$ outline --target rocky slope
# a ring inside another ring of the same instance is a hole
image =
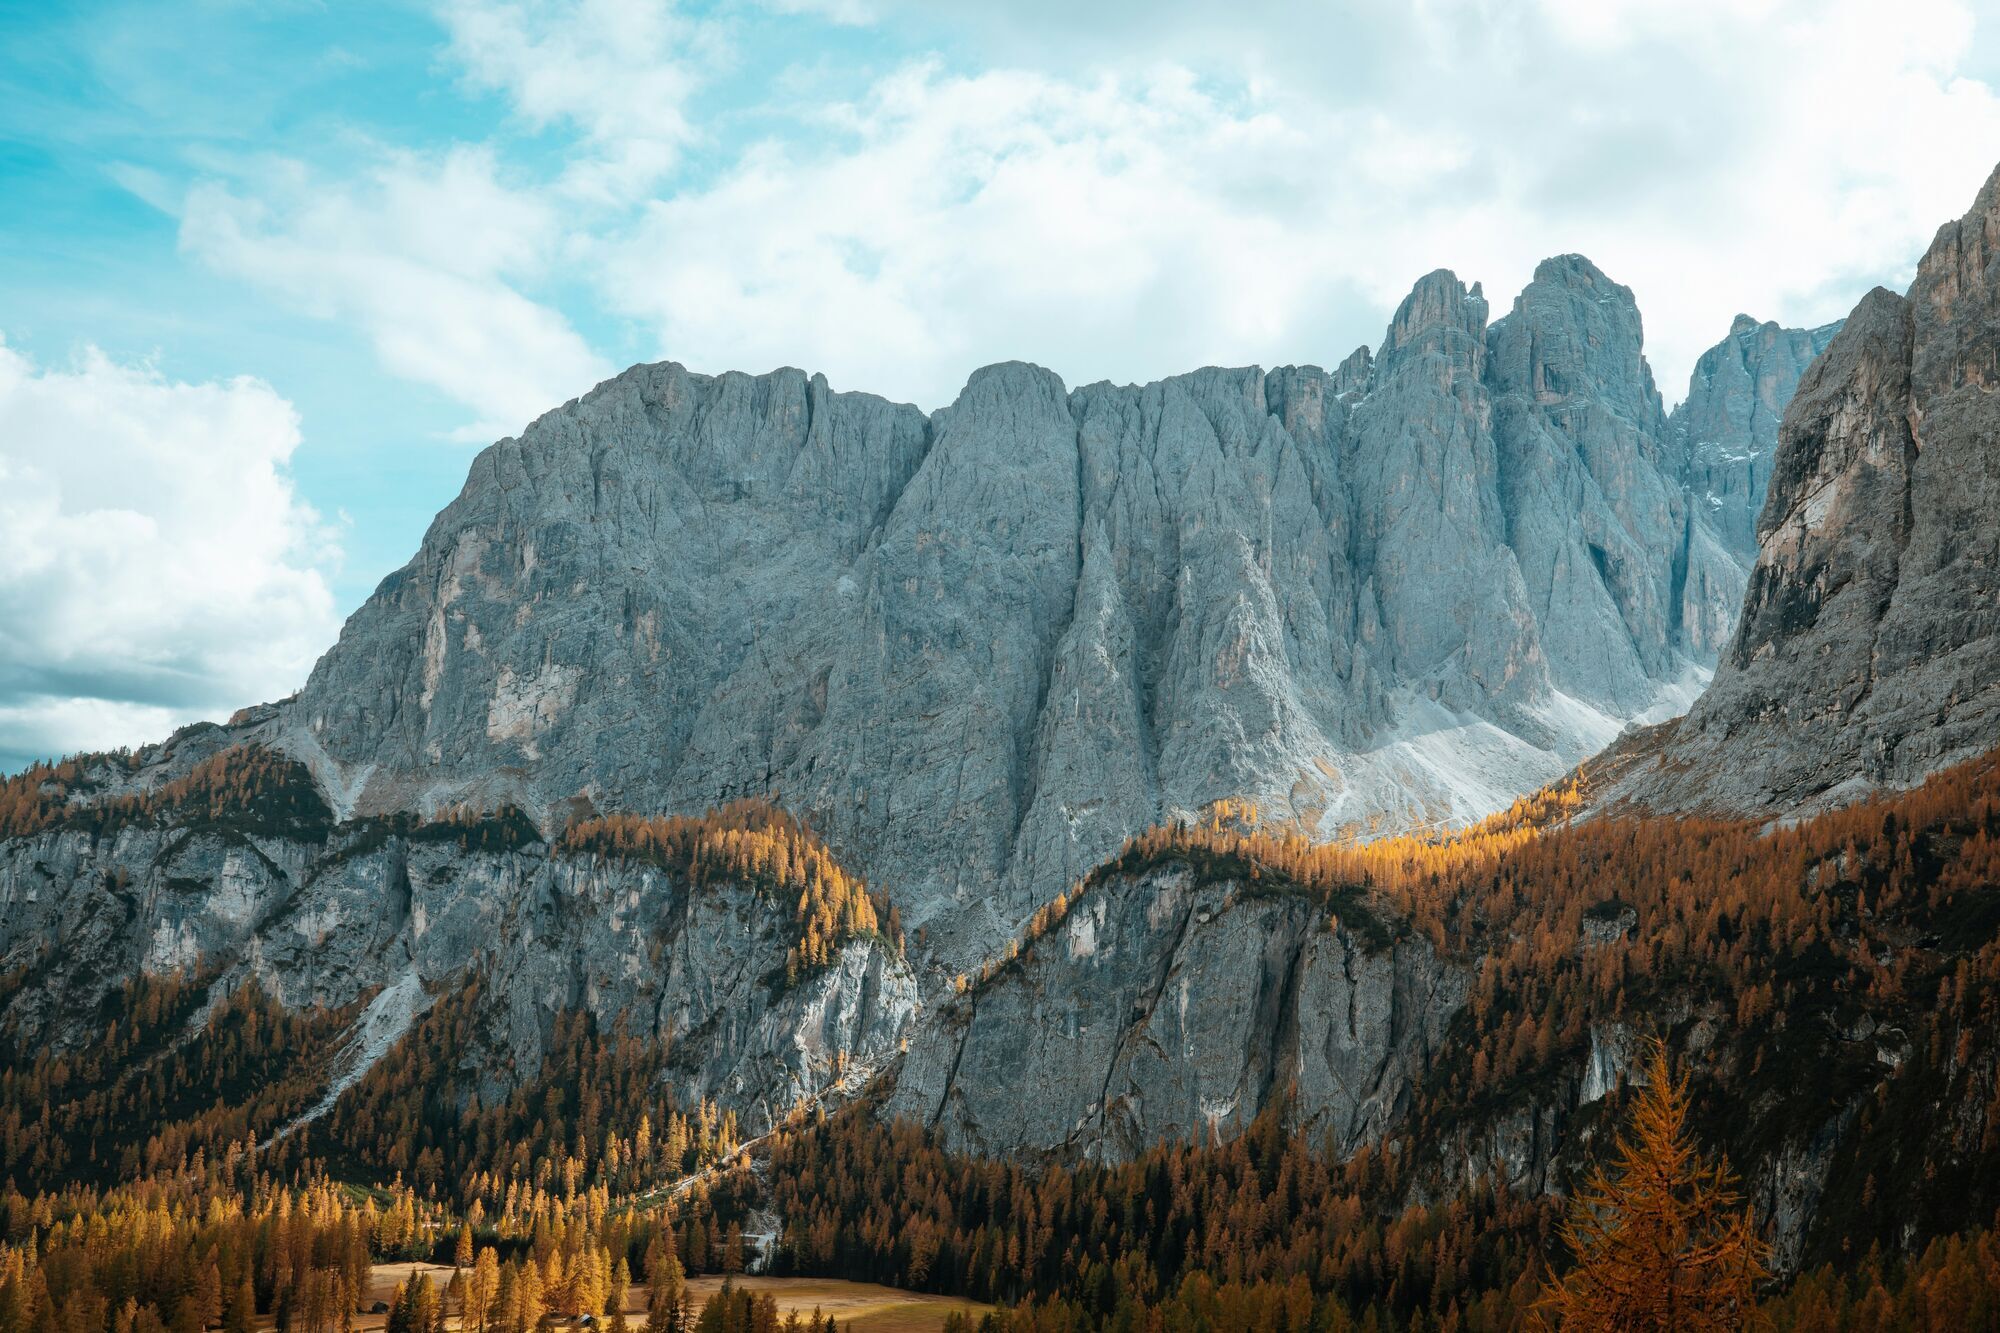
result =
[[[1878,288],[1865,298],[1802,379],[1783,421],[1767,507],[1759,523],[1761,550],[1739,624],[1710,690],[1681,723],[1628,741],[1611,759],[1619,778],[1606,798],[1662,809],[1798,812],[1881,787],[1906,786],[1947,764],[1988,750],[2000,732],[2000,466],[2000,412],[1992,393],[2000,378],[2000,172],[1995,172],[1965,217],[1940,229],[1905,297]]]
[[[308,762],[343,815],[517,803],[552,833],[579,810],[696,810],[745,794],[776,794],[896,897],[946,958],[975,958],[1012,933],[1024,915],[1144,827],[1237,795],[1316,835],[1456,822],[1491,811],[1600,748],[1628,722],[1672,716],[1693,697],[1734,614],[1742,565],[1690,488],[1687,452],[1660,408],[1632,295],[1578,256],[1548,260],[1503,320],[1447,271],[1419,281],[1374,353],[1360,349],[1337,369],[1207,370],[1144,386],[1066,388],[1052,373],[1016,363],[978,371],[953,405],[930,416],[794,372],[709,378],[670,364],[637,367],[486,451],[409,566],[384,581],[293,701],[247,719],[241,732]]]
[[[297,768],[287,814],[256,808],[216,818],[183,810],[62,825],[0,843],[0,970],[11,978],[4,1018],[14,1041],[65,1050],[93,1036],[100,1004],[130,975],[180,970],[212,976],[215,997],[253,978],[290,1009],[368,1003],[348,1038],[328,1100],[389,1048],[433,1001],[481,975],[480,1049],[463,1051],[459,1093],[492,1096],[539,1066],[558,1012],[581,1010],[636,1037],[670,1042],[676,1090],[690,1104],[705,1096],[735,1110],[751,1133],[850,1075],[861,1077],[893,1055],[918,1014],[917,981],[898,951],[875,935],[846,940],[827,966],[787,978],[791,914],[771,889],[741,876],[711,875],[697,883],[676,867],[549,847],[521,817],[421,824],[367,819],[335,824]],[[177,746],[145,756],[167,770],[188,767]],[[187,750],[213,750],[213,735],[184,740]]]

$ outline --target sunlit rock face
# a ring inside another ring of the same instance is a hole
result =
[[[1466,821],[1499,807],[1604,746],[1627,722],[1673,716],[1690,702],[1734,620],[1745,568],[1652,384],[1633,296],[1579,256],[1547,260],[1505,318],[1490,323],[1484,294],[1443,270],[1423,277],[1397,311],[1378,351],[1358,350],[1337,368],[1208,369],[1143,386],[1066,386],[1050,372],[1016,362],[979,370],[953,405],[930,415],[794,372],[708,377],[668,364],[636,367],[485,451],[412,560],[357,612],[302,692],[250,728],[309,764],[343,814],[518,802],[551,829],[581,810],[691,811],[746,794],[769,794],[810,821],[858,868],[891,888],[932,951],[966,958],[992,948],[1033,908],[1145,827],[1232,796],[1318,836]]]

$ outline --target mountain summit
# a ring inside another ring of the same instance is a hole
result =
[[[668,364],[635,367],[485,451],[414,557],[358,610],[298,698],[261,717],[256,734],[307,762],[343,815],[518,804],[550,831],[589,811],[694,811],[746,795],[773,795],[899,895],[912,919],[978,950],[1143,827],[1236,796],[1315,836],[1463,822],[1498,808],[1602,747],[1627,723],[1677,714],[1695,695],[1733,618],[1746,566],[1695,491],[1688,447],[1661,410],[1632,294],[1578,255],[1545,261],[1506,317],[1490,324],[1484,295],[1443,270],[1424,277],[1395,313],[1378,353],[1359,350],[1338,368],[1209,369],[1143,386],[1067,387],[1049,371],[1014,362],[977,371],[954,404],[930,416],[796,372],[708,377]]]

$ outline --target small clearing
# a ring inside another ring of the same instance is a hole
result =
[[[774,1296],[781,1316],[796,1309],[804,1319],[816,1308],[837,1318],[839,1329],[865,1333],[938,1333],[948,1315],[955,1312],[979,1315],[994,1307],[955,1298],[916,1293],[882,1285],[821,1278],[783,1278],[744,1276],[733,1279],[738,1288]],[[370,1301],[388,1301],[396,1285],[418,1272],[428,1273],[441,1292],[454,1271],[443,1265],[403,1262],[372,1267]],[[724,1280],[718,1276],[696,1276],[687,1283],[696,1308],[720,1289]],[[627,1320],[634,1329],[643,1327],[647,1298],[644,1287],[634,1286],[627,1300]],[[378,1313],[359,1313],[353,1326],[364,1333],[386,1328],[386,1315]],[[446,1323],[451,1330],[460,1328],[455,1309]],[[554,1327],[564,1330],[575,1326],[558,1318]]]

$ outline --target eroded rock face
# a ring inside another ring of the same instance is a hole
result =
[[[579,1009],[641,1037],[671,1038],[676,1093],[734,1108],[748,1131],[759,1132],[798,1101],[820,1095],[846,1072],[857,1077],[894,1055],[918,1012],[916,979],[902,958],[871,937],[846,943],[833,964],[786,983],[786,907],[743,883],[711,882],[696,889],[660,868],[550,853],[539,845],[506,852],[466,851],[454,841],[385,836],[364,825],[340,830],[324,845],[192,829],[131,828],[102,840],[74,830],[0,843],[0,967],[35,969],[6,1015],[24,1040],[62,1046],[86,1036],[100,998],[138,970],[218,967],[217,996],[254,977],[287,1006],[343,1006],[372,995],[341,1071],[356,1075],[400,1038],[416,1013],[480,975],[480,1048],[463,1052],[465,1081],[489,1097],[539,1067],[556,1013]]]
[[[517,802],[551,831],[580,810],[693,811],[739,796],[768,793],[804,817],[923,926],[932,950],[953,963],[989,952],[1033,909],[1145,827],[1233,796],[1318,836],[1471,820],[1599,750],[1624,725],[1684,708],[1735,609],[1738,568],[1686,491],[1629,292],[1574,256],[1548,261],[1508,317],[1489,327],[1484,296],[1443,270],[1423,278],[1398,310],[1377,355],[1361,348],[1337,368],[1205,370],[1144,386],[1067,388],[1049,372],[1016,363],[980,370],[953,405],[930,416],[794,372],[706,377],[670,364],[637,367],[484,452],[414,559],[359,610],[300,695],[243,730],[308,762],[343,815]]]
[[[2000,177],[1997,172],[1965,218],[1940,230],[1906,298],[1878,288],[1863,300],[1802,379],[1782,425],[1768,504],[1758,526],[1761,550],[1738,628],[1712,687],[1686,719],[1663,734],[1645,736],[1614,758],[1622,772],[1607,801],[1632,800],[1656,808],[1794,812],[1841,801],[1879,787],[1910,785],[1941,767],[1990,749],[2000,731],[2000,502],[2000,409],[1992,392],[2000,370]]]
[[[900,1068],[884,1113],[932,1125],[952,1147],[979,1152],[1119,1160],[1157,1142],[1231,1138],[1281,1096],[1292,1124],[1347,1153],[1380,1137],[1396,1120],[1465,993],[1465,976],[1418,940],[1379,941],[1331,924],[1325,908],[1309,895],[1198,880],[1186,866],[1172,864],[1144,873],[1111,877],[1087,891],[1061,924],[1019,960],[923,1024]]]
[[[1614,283],[1580,255],[1545,260],[1507,318],[1492,327],[1488,343],[1509,541],[1520,567],[1553,681],[1561,690],[1623,717],[1651,707],[1659,687],[1689,656],[1704,656],[1707,645],[1686,643],[1675,588],[1676,556],[1687,526],[1686,502],[1667,445],[1666,418],[1641,348],[1639,313],[1630,290]]]
[[[1841,328],[1840,320],[1814,329],[1789,329],[1738,314],[1727,337],[1701,357],[1692,373],[1687,396],[1669,418],[1670,435],[1687,460],[1687,488],[1691,505],[1705,509],[1718,540],[1749,569],[1758,555],[1757,522],[1767,495],[1782,419],[1805,371]]]

